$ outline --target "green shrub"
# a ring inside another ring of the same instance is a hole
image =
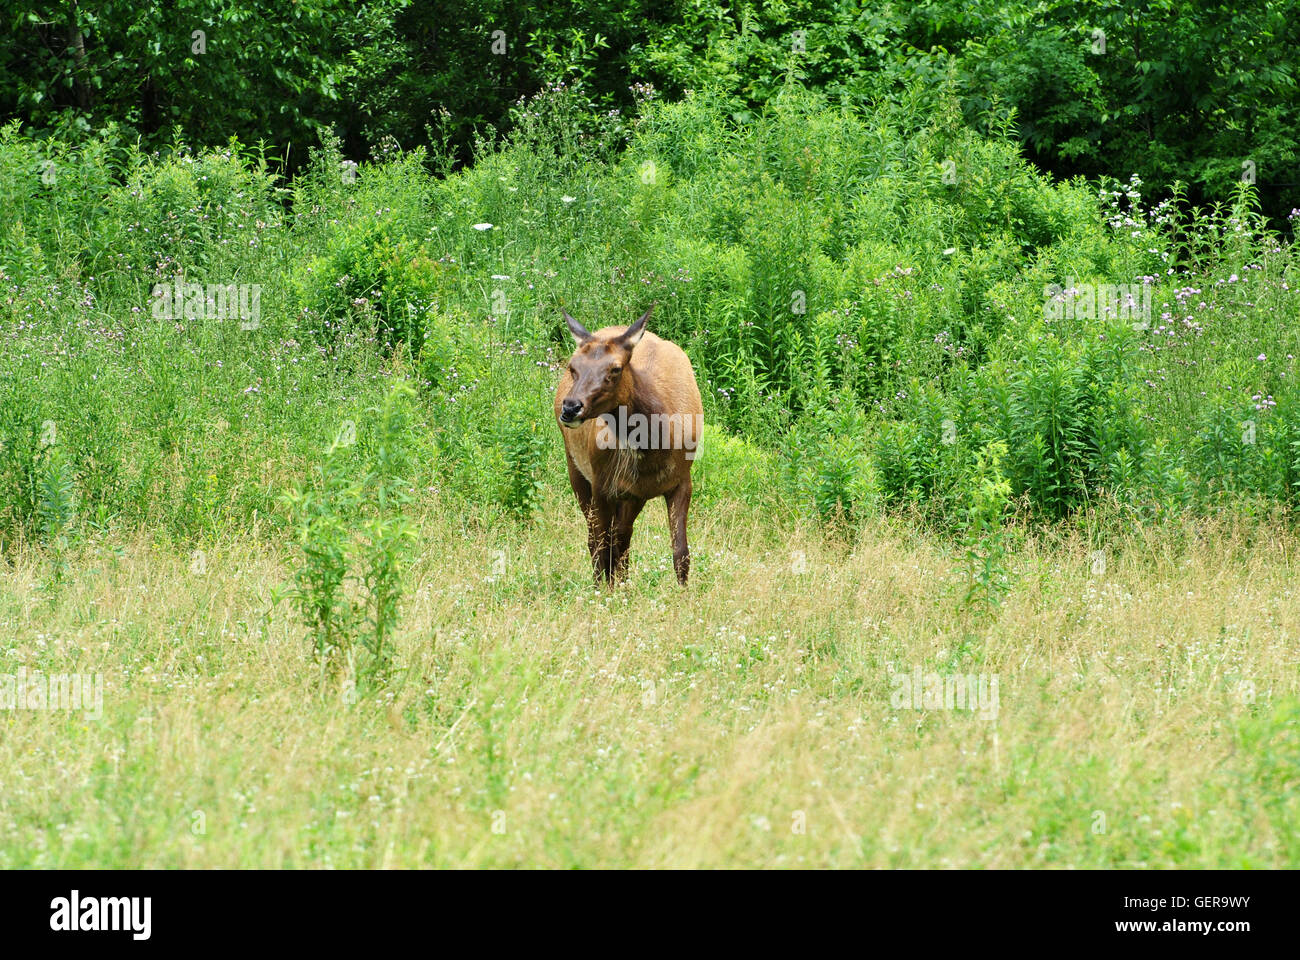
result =
[[[432,259],[425,243],[393,237],[384,221],[377,219],[352,221],[330,238],[328,252],[311,258],[294,277],[294,295],[303,323],[317,334],[328,337],[354,324],[377,338],[387,348],[404,342],[417,351],[424,339],[426,314],[442,306],[448,266]]]
[[[267,228],[281,219],[274,177],[268,171],[265,159],[253,156],[233,140],[228,149],[194,154],[181,145],[133,167],[120,185],[114,186],[103,200],[103,214],[85,231],[86,271],[93,276],[111,278],[134,292],[155,282],[174,282],[179,276],[196,283],[237,283],[258,281],[247,276],[244,258],[249,247],[259,245]]]
[[[16,120],[0,128],[0,272],[24,285],[42,277],[65,278],[82,269],[82,259],[112,242],[124,239],[119,232],[105,229],[106,197],[121,191],[114,181],[124,172],[117,156],[120,149],[116,127],[110,124],[100,136],[76,146],[57,138],[36,139],[23,135]]]
[[[772,499],[777,478],[775,458],[770,452],[755,444],[728,434],[715,425],[706,422],[692,470],[693,495],[704,505],[725,502],[757,505]]]
[[[822,521],[861,522],[877,507],[880,493],[876,473],[869,452],[867,417],[849,400],[840,396],[837,403],[809,414],[795,425],[780,448],[785,486],[797,503],[805,505]]]
[[[547,362],[536,359],[536,353],[519,344],[504,345],[493,341],[498,332],[494,324],[455,315],[432,314],[416,370],[429,408],[439,472],[453,495],[502,513],[516,522],[528,520],[538,507],[546,476],[563,476],[559,460],[560,438],[550,412],[556,376]]]
[[[415,538],[414,527],[403,511],[411,501],[409,476],[411,469],[409,402],[415,391],[401,383],[388,392],[381,407],[372,409],[372,429],[361,433],[348,421],[324,453],[312,484],[301,484],[284,494],[297,526],[297,542],[301,555],[290,594],[311,634],[323,677],[346,666],[350,674],[345,680],[368,689],[387,681],[390,659],[391,635],[396,625],[406,563]],[[360,439],[361,462],[348,457],[348,450]]]
[[[516,416],[503,421],[498,442],[503,461],[502,482],[498,497],[499,504],[508,516],[517,521],[529,521],[538,505],[542,488],[542,472],[545,465],[549,443],[542,431],[550,426],[533,418]]]
[[[1007,545],[1002,523],[1010,505],[1011,484],[1003,474],[1002,463],[1007,451],[1006,442],[998,440],[986,445],[975,457],[966,476],[961,539],[967,587],[963,600],[964,605],[982,605],[985,609],[999,606],[1003,597],[1010,587],[1010,575],[1006,565]]]

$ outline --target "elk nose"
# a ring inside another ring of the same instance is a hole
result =
[[[571,421],[576,418],[583,406],[582,402],[572,399],[565,399],[562,404],[561,418],[566,421]]]

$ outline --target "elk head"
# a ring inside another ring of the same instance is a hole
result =
[[[644,335],[647,322],[654,308],[653,304],[637,321],[619,334],[606,336],[591,333],[580,323],[562,310],[565,321],[578,346],[568,363],[568,373],[571,379],[570,387],[561,404],[560,423],[569,428],[576,428],[585,421],[600,416],[628,403],[631,397],[632,377],[629,371],[633,349]]]

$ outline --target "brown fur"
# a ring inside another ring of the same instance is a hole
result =
[[[557,388],[553,410],[564,438],[570,482],[588,522],[588,546],[597,580],[613,580],[625,574],[633,523],[646,502],[659,495],[665,498],[673,541],[674,568],[680,583],[686,583],[689,567],[686,521],[691,495],[691,451],[698,453],[702,416],[701,399],[689,358],[677,345],[642,330],[652,311],[648,311],[631,327],[608,327],[589,333],[565,313],[569,325],[579,343]],[[665,449],[633,449],[619,441],[616,449],[601,448],[601,414],[616,415],[672,415],[674,431]],[[566,426],[562,415],[565,401],[582,404],[579,426]]]

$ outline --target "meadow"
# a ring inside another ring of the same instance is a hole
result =
[[[286,183],[253,147],[141,149],[111,136],[76,145],[0,130],[0,674],[102,675],[102,710],[0,709],[0,866],[480,866],[1283,867],[1300,854],[1300,724],[1294,510],[1300,476],[1297,306],[1292,243],[1269,226],[1247,181],[1217,207],[1144,199],[1141,181],[1052,181],[1027,164],[1005,118],[974,132],[948,91],[919,84],[901,99],[852,108],[792,82],[744,123],[704,93],[665,103],[643,88],[633,114],[593,115],[579,89],[558,82],[516,105],[512,131],[457,169],[447,155],[382,144],[370,158],[351,158],[327,135],[304,173]],[[681,344],[696,367],[708,426],[696,472],[691,585],[676,586],[662,505],[651,503],[639,522],[626,585],[594,586],[550,399],[569,347],[559,306],[590,326],[630,322],[654,301],[654,331]],[[975,707],[928,697],[970,677]]]

